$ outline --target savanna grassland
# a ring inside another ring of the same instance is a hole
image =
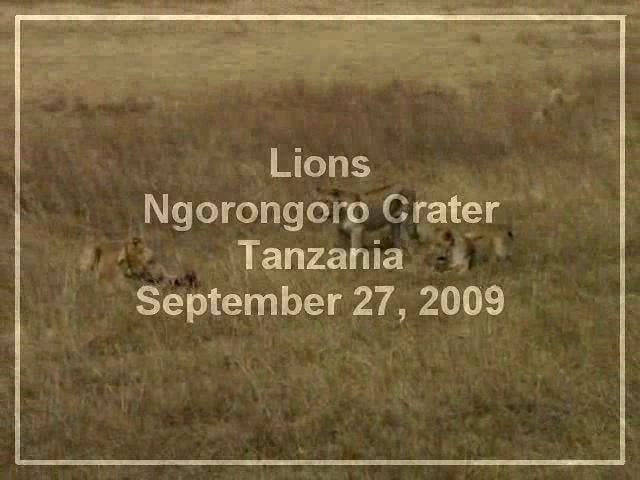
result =
[[[615,22],[72,22],[23,22],[21,66],[21,456],[26,459],[616,459],[620,457],[619,416],[620,165],[619,160],[619,24]],[[481,265],[465,274],[430,274],[410,257],[404,271],[246,271],[238,239],[261,239],[263,247],[332,247],[337,239],[332,225],[308,225],[297,234],[276,225],[195,225],[189,232],[177,232],[166,225],[144,223],[144,193],[167,193],[172,201],[312,201],[311,191],[318,186],[365,190],[393,181],[413,185],[422,200],[500,201],[496,221],[512,223],[516,242],[511,265]],[[274,292],[285,284],[300,293],[346,293],[335,317],[205,317],[188,326],[182,317],[137,315],[134,290],[105,297],[91,276],[77,271],[77,257],[89,240],[117,240],[140,232],[171,270],[197,269],[205,290],[216,287],[226,292]],[[420,289],[427,284],[486,287],[497,283],[505,292],[505,309],[501,315],[419,317]],[[269,149],[273,146],[289,159],[297,146],[309,155],[367,155],[373,172],[367,179],[276,179],[269,177]],[[635,478],[629,467],[449,467],[427,471],[436,478]],[[638,284],[635,175],[639,114],[627,107],[627,253],[628,328],[633,329]],[[218,474],[230,478],[251,473],[240,467],[99,470],[95,467],[64,467],[63,478],[190,478]],[[482,13],[496,13],[493,3],[479,2],[476,9],[420,10],[417,4],[385,9],[383,4],[352,12],[329,4],[257,9],[271,13]],[[260,469],[261,476],[425,476],[425,467],[287,469]],[[350,314],[359,300],[349,295],[358,285],[396,285],[388,316],[355,317]],[[10,233],[13,214],[12,114],[2,117],[1,213]],[[8,273],[3,284],[3,357],[12,365],[13,250],[9,234],[0,261]],[[74,9],[71,3],[45,9],[30,1],[22,13],[175,13],[166,1],[153,12],[116,6]],[[580,96],[545,125],[532,125],[530,119],[554,87]],[[257,13],[248,3],[214,2],[196,5],[189,13]],[[628,35],[627,96],[632,99],[637,70],[633,34]],[[637,353],[628,347],[628,406],[635,405]],[[56,473],[42,466],[9,470],[12,476],[48,478]],[[559,13],[603,13],[574,2]],[[536,11],[499,5],[499,13],[542,13]],[[410,315],[399,326],[396,308],[406,307]],[[632,13],[628,7],[612,5],[606,13]],[[633,434],[629,434],[627,459],[634,459]],[[628,412],[627,429],[632,433],[636,418]],[[13,39],[8,22],[2,39]],[[11,106],[12,84],[4,96]]]

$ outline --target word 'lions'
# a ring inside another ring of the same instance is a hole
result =
[[[122,244],[114,243],[104,243],[87,246],[80,257],[79,266],[82,271],[94,272],[98,281],[111,291],[117,288],[127,287],[127,280],[135,280],[165,286],[172,286],[177,287],[181,286],[194,287],[198,285],[199,281],[195,272],[191,271],[180,277],[168,274],[163,265],[155,261],[153,250],[149,248],[140,237],[132,237]]]

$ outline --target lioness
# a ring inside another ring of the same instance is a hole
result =
[[[79,259],[79,266],[81,270],[95,272],[97,280],[104,285],[109,292],[113,292],[117,288],[125,287],[128,280],[135,280],[167,286],[197,286],[199,282],[196,273],[191,271],[180,277],[173,275],[169,275],[163,265],[155,261],[153,250],[149,248],[140,237],[132,237],[122,244],[112,243],[95,244],[86,247]]]
[[[138,237],[132,237],[123,244],[99,244],[87,246],[80,257],[79,266],[82,271],[94,271],[97,279],[112,288],[116,286],[121,286],[125,284],[124,279],[142,275],[147,265],[153,260],[154,254],[152,250],[146,246],[143,240]]]
[[[363,236],[365,232],[376,231],[388,226],[391,230],[391,243],[394,248],[402,248],[402,232],[403,226],[411,238],[417,238],[418,235],[416,225],[412,220],[413,214],[413,208],[416,198],[415,190],[396,184],[361,193],[335,188],[327,190],[316,188],[316,199],[330,205],[343,203],[345,207],[339,209],[338,234],[348,237],[351,248],[360,248],[364,246]],[[347,213],[347,206],[357,202],[361,202],[367,205],[369,214],[366,220],[360,224],[349,220]],[[407,220],[397,223],[391,222],[388,216],[396,218],[402,213],[407,213]],[[383,208],[384,203],[388,199],[387,217]],[[398,197],[390,198],[391,195],[398,195]]]
[[[512,253],[514,237],[512,229],[509,225],[503,224],[470,224],[465,226],[463,235],[473,242],[475,250],[475,258],[479,261],[509,261],[512,257]]]
[[[538,126],[547,125],[557,119],[561,112],[568,112],[573,105],[575,105],[580,95],[579,93],[568,95],[560,88],[554,88],[550,93],[547,99],[532,116],[532,123]]]
[[[462,272],[466,271],[479,262],[489,262],[511,260],[512,253],[513,235],[511,227],[503,224],[463,224],[430,225],[421,227],[419,231],[421,243],[426,243],[426,263],[432,269],[438,271],[454,270]]]
[[[424,258],[427,268],[432,271],[441,272],[452,270],[461,273],[468,271],[472,267],[475,256],[475,248],[473,242],[468,238],[457,231],[446,226],[436,226],[431,229]]]

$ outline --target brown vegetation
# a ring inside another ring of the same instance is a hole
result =
[[[22,346],[22,458],[81,459],[475,459],[619,458],[619,436],[619,267],[618,64],[601,58],[588,65],[564,70],[561,59],[546,70],[500,70],[449,72],[435,50],[419,75],[369,82],[346,79],[359,65],[329,81],[295,77],[292,57],[281,79],[220,80],[172,89],[170,83],[114,87],[114,96],[104,99],[103,84],[74,89],[60,82],[45,91],[26,87],[22,115]],[[513,263],[509,266],[484,264],[464,275],[430,275],[414,262],[401,272],[334,272],[246,271],[237,239],[259,238],[265,246],[326,247],[336,243],[334,227],[310,225],[296,234],[273,225],[198,225],[183,234],[165,225],[143,225],[143,195],[168,193],[172,201],[308,200],[314,186],[362,189],[409,179],[423,200],[501,201],[496,221],[512,223],[516,238]],[[93,281],[75,270],[75,260],[88,238],[102,235],[118,241],[142,231],[161,261],[173,271],[197,271],[203,292],[215,286],[227,292],[276,292],[284,284],[301,293],[343,292],[347,295],[337,317],[227,317],[202,319],[188,326],[180,316],[139,317],[133,292],[105,298]],[[370,179],[271,179],[268,173],[269,148],[278,147],[284,160],[299,146],[308,155],[367,155],[372,162]],[[498,283],[506,295],[503,315],[419,317],[421,288],[426,284],[487,287]],[[387,317],[351,317],[357,298],[348,295],[359,285],[396,285]],[[553,86],[581,94],[573,110],[539,129],[531,125],[531,117]],[[507,32],[521,53],[556,44],[528,28],[521,33]],[[463,49],[494,49],[498,26],[476,34],[462,33]],[[248,49],[258,27],[239,24],[238,35],[229,35],[232,24],[221,35]],[[509,478],[511,470],[467,469],[470,476]],[[11,192],[13,171],[0,169],[0,188]],[[11,219],[13,204],[5,199],[0,212]],[[399,326],[397,308],[407,307],[408,318]],[[520,476],[535,478],[541,470],[523,469]],[[175,475],[198,475],[197,470],[181,469]],[[442,470],[442,478],[452,478],[458,471]],[[330,469],[317,475],[346,473]],[[462,85],[460,75],[475,78]],[[2,262],[11,265],[10,251]]]
[[[560,444],[570,457],[576,428],[593,441],[582,446],[582,455],[614,457],[616,450],[616,373],[617,305],[597,299],[617,291],[615,217],[593,222],[592,209],[617,209],[617,177],[608,165],[611,155],[591,139],[598,123],[615,117],[608,85],[589,82],[579,113],[544,132],[532,132],[528,119],[535,103],[514,90],[489,84],[468,99],[451,90],[398,81],[378,88],[343,83],[321,88],[300,80],[253,91],[243,84],[230,85],[179,110],[161,107],[150,115],[120,114],[117,119],[100,109],[90,116],[67,112],[64,121],[27,110],[23,131],[25,213],[22,287],[27,294],[23,300],[24,355],[23,402],[24,456],[82,458],[376,458],[555,457]],[[395,274],[365,273],[329,274],[244,272],[242,251],[233,245],[238,238],[261,238],[266,245],[330,246],[334,232],[330,227],[310,227],[299,234],[286,233],[276,226],[196,225],[191,232],[178,234],[165,225],[145,227],[158,242],[199,266],[206,285],[254,292],[270,291],[283,282],[303,291],[349,291],[359,284],[406,283],[396,300],[414,312],[402,330],[394,328],[394,319],[351,320],[346,306],[340,318],[212,318],[187,327],[179,318],[137,318],[134,299],[106,300],[71,269],[68,255],[54,255],[66,242],[69,255],[90,231],[103,231],[117,238],[140,226],[143,193],[167,193],[176,200],[305,200],[314,181],[305,178],[285,185],[267,177],[268,151],[273,145],[288,153],[300,145],[306,154],[367,154],[372,161],[373,183],[410,177],[429,198],[452,194],[504,200],[504,214],[512,218],[523,244],[513,269],[481,270],[474,277],[430,278],[420,268]],[[502,317],[419,319],[419,286],[430,283],[503,284],[509,306]],[[594,174],[579,183],[568,179],[577,164]],[[75,412],[58,420],[43,412]],[[568,204],[574,206],[571,219],[560,220]],[[542,176],[546,190],[540,196],[534,190]],[[603,272],[605,282],[589,274],[593,267]],[[50,428],[51,444],[37,441]],[[598,423],[606,434],[584,430]],[[588,268],[576,259],[589,252]],[[104,337],[115,355],[104,354]],[[69,432],[65,444],[55,434]],[[46,247],[37,239],[50,234]],[[584,417],[601,422],[581,424]]]

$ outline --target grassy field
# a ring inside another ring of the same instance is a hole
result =
[[[617,22],[156,22],[30,23],[22,25],[22,143],[21,454],[27,459],[619,459],[619,33]],[[331,225],[311,225],[293,234],[276,225],[195,225],[190,232],[176,232],[166,225],[144,225],[144,193],[168,193],[174,201],[312,201],[312,188],[334,186],[363,190],[391,181],[410,183],[424,200],[500,201],[496,220],[513,223],[516,242],[514,262],[507,266],[482,265],[464,275],[430,275],[412,258],[401,272],[246,271],[236,239],[261,239],[263,246],[331,247],[337,241]],[[270,292],[285,284],[302,293],[344,292],[346,298],[336,317],[219,317],[185,324],[183,317],[137,315],[133,290],[109,298],[75,267],[80,250],[92,238],[120,239],[140,231],[172,269],[196,268],[206,289],[217,287],[226,292]],[[638,134],[636,37],[629,33],[627,72],[627,255],[628,327],[635,326],[638,277],[636,161]],[[307,155],[367,155],[373,172],[368,179],[274,179],[269,176],[269,148],[276,145],[285,153],[301,146]],[[419,317],[421,286],[502,286],[506,308],[501,315]],[[634,478],[640,473],[633,461],[626,467],[478,467],[430,469],[433,478]],[[63,478],[197,478],[206,471],[194,468],[97,470],[89,467],[62,470]],[[390,316],[359,318],[350,315],[358,300],[349,295],[358,285],[396,285]],[[343,477],[425,476],[425,469],[370,468],[360,471],[336,468],[260,470],[260,476]],[[13,217],[12,114],[2,116],[1,217],[9,225]],[[0,261],[8,273],[3,284],[2,356],[12,365],[13,251],[9,233]],[[529,120],[553,87],[580,94],[576,103],[548,126],[534,128]],[[399,13],[540,13],[486,2],[473,2],[477,8],[421,11],[416,2]],[[263,7],[269,12],[344,13],[345,7],[328,2],[320,6]],[[627,343],[628,409],[636,405],[636,349]],[[212,2],[187,11],[256,13],[247,3]],[[30,2],[23,13],[80,13],[70,3],[46,9]],[[11,475],[49,478],[53,470],[33,467],[9,470]],[[628,459],[635,460],[635,415],[628,414]],[[591,7],[574,2],[550,13],[593,13]],[[90,9],[97,12],[139,13],[120,4]],[[207,472],[231,478],[250,471],[218,468]],[[408,319],[398,326],[395,310],[407,307]],[[634,13],[623,5],[611,5],[607,13]],[[156,14],[176,11],[162,1]],[[391,12],[380,1],[370,13]],[[12,41],[8,22],[2,37]],[[9,113],[12,85],[6,84]]]

